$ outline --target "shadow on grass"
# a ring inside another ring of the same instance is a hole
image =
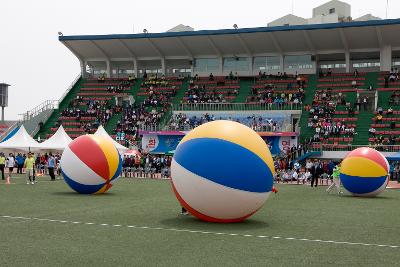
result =
[[[223,231],[234,230],[239,230],[243,231],[244,230],[265,229],[269,227],[269,224],[266,222],[253,219],[248,219],[242,222],[230,223],[218,223],[206,222],[196,218],[196,217],[189,215],[187,216],[180,216],[178,217],[165,219],[160,221],[160,223],[168,227],[186,228],[197,229],[204,229],[205,227],[209,230],[211,228],[215,230]]]
[[[74,197],[78,196],[87,197],[103,197],[109,196],[113,196],[117,195],[111,192],[109,192],[102,194],[82,194],[72,191],[60,191],[58,192],[50,192],[51,195],[66,196],[70,196]]]
[[[373,199],[386,200],[390,200],[394,199],[392,197],[382,196],[359,196],[347,195],[343,195],[339,197],[346,198],[363,199],[368,199],[372,200]]]

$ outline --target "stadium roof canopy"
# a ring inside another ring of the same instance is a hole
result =
[[[228,56],[251,56],[277,54],[306,53],[313,54],[324,54],[350,52],[379,51],[384,46],[391,46],[391,50],[400,50],[400,19],[382,20],[291,26],[266,27],[216,30],[207,30],[179,32],[129,34],[95,35],[60,36],[59,40],[82,61],[100,59],[126,59],[131,58],[135,60],[168,59],[192,59],[198,57],[217,56],[221,57]]]

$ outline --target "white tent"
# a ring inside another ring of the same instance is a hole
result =
[[[21,125],[19,129],[12,137],[5,141],[1,143],[0,144],[0,149],[12,151],[35,151],[39,150],[40,145],[29,135],[23,125]]]
[[[129,149],[115,141],[106,131],[102,125],[100,125],[97,130],[94,134],[95,135],[101,136],[106,138],[112,140],[115,146],[119,152],[120,154],[124,154],[125,152],[129,150]]]
[[[72,140],[65,131],[62,125],[58,128],[58,129],[50,138],[39,145],[41,150],[50,150],[63,151],[64,149]]]

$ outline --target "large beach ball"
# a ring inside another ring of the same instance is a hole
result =
[[[65,149],[61,158],[61,166],[62,174],[66,183],[74,190],[79,193],[86,194],[97,194],[104,193],[111,188],[113,184],[120,174],[122,169],[122,161],[118,152],[112,141],[100,136],[92,135],[83,135],[72,141]]]
[[[233,121],[220,120],[204,124],[194,129],[183,138],[177,147],[171,165],[172,186],[175,194],[181,205],[193,215],[202,220],[213,222],[239,222],[249,217],[262,207],[272,190],[274,169],[273,159],[265,142],[258,134],[248,127]]]
[[[374,149],[366,147],[361,147],[350,152],[341,163],[341,170],[340,179],[345,189],[356,196],[369,196],[367,197],[375,196],[382,192],[386,187],[388,180],[389,164],[385,157],[379,152]]]

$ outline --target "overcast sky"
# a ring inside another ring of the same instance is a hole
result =
[[[312,17],[312,8],[326,2],[319,0],[250,0],[242,1],[206,0],[196,1],[190,0],[184,1],[170,0],[166,1],[156,0],[151,1],[121,0],[63,0],[0,0],[0,82],[5,82],[11,84],[9,92],[9,106],[6,110],[6,120],[21,118],[17,115],[33,108],[46,100],[59,98],[78,74],[80,70],[78,61],[69,50],[59,42],[57,33],[61,31],[65,35],[90,34],[139,33],[145,28],[150,32],[163,32],[181,23],[192,26],[195,30],[230,28],[235,23],[240,27],[254,27],[265,26],[268,22],[292,12],[292,3],[295,15],[307,18]],[[386,0],[346,0],[352,7],[352,17],[355,18],[368,13],[385,19],[386,5]],[[400,18],[400,1],[389,0],[388,18]]]

